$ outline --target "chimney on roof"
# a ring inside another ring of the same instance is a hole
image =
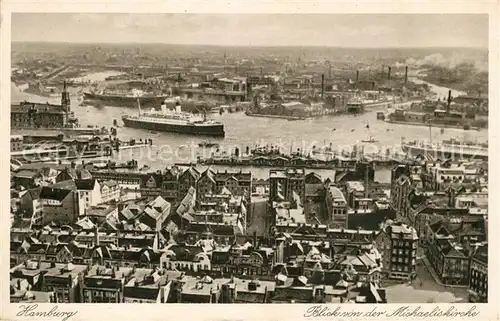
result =
[[[449,90],[448,94],[447,103],[447,107],[446,112],[449,113],[450,111],[450,106],[452,101],[451,90]]]

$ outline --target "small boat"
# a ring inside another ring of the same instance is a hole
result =
[[[362,140],[363,143],[375,143],[379,141],[377,140],[376,140],[372,137],[371,136],[369,140]]]
[[[219,144],[214,142],[204,141],[203,141],[199,143],[198,146],[203,148],[204,147],[219,147]]]
[[[152,131],[148,131],[152,134],[156,134],[158,132]]]

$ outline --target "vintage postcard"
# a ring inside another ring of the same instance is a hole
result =
[[[493,2],[377,4],[321,3],[181,3],[168,1],[157,5],[137,3],[8,2],[2,9],[2,152],[2,290],[1,320],[147,320],[151,319],[222,320],[379,319],[498,320],[497,289],[498,248],[498,238],[488,227],[495,224],[497,185],[494,165],[499,144],[494,121],[498,118],[498,6]]]

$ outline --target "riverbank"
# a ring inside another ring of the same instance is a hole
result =
[[[469,127],[469,129],[465,129],[464,126],[456,125],[451,125],[436,123],[428,124],[430,123],[415,122],[401,121],[389,120],[385,120],[385,122],[395,124],[407,125],[416,126],[422,126],[429,127],[430,124],[432,127],[443,128],[469,130],[481,131],[481,128],[477,127]],[[488,128],[484,128],[482,129],[487,129]]]
[[[246,112],[245,115],[248,116],[252,117],[271,118],[278,119],[297,120],[304,120],[309,119],[305,117],[301,117],[289,116],[281,115],[263,114]]]
[[[29,127],[25,128],[11,128],[11,135],[33,135],[37,133],[45,135],[56,135],[61,134],[69,136],[76,135],[99,135],[103,134],[102,129],[94,127],[92,128],[87,127],[71,128],[52,128],[48,129],[42,128]]]

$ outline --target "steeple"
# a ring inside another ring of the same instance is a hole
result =
[[[66,112],[68,112],[70,109],[70,99],[69,94],[67,91],[67,85],[65,80],[63,83],[63,89],[61,99],[61,104]]]

